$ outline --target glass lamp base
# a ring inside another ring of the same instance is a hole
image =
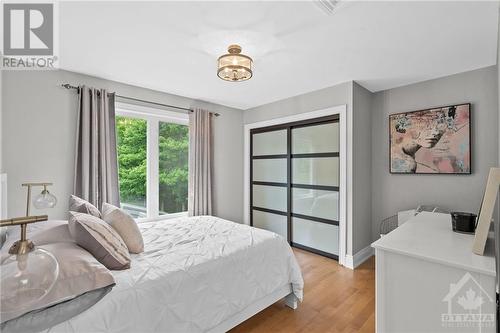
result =
[[[49,252],[38,247],[34,250],[25,254],[11,255],[2,262],[0,267],[1,271],[0,292],[0,307],[2,313],[6,313],[18,311],[28,307],[41,299],[48,294],[54,285],[57,279],[59,271],[58,263],[55,257]]]

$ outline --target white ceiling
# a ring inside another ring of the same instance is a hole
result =
[[[372,92],[496,64],[498,9],[498,2],[343,2],[333,15],[328,15],[312,2],[189,2],[64,2],[60,4],[60,68],[242,109],[249,108],[355,79]],[[254,76],[250,81],[236,83],[221,81],[216,74],[216,60],[232,42],[240,44],[244,53],[254,58]]]

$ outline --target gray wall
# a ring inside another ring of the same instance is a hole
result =
[[[331,87],[300,95],[292,97],[246,110],[244,112],[244,123],[247,124],[277,118],[328,108],[333,106],[347,104],[348,111],[350,109],[352,97],[352,82],[346,82],[341,84]]]
[[[372,206],[371,179],[371,169],[372,155],[370,141],[371,143],[371,132],[372,116],[371,107],[373,94],[362,86],[354,82],[353,85],[353,121],[353,182],[352,187],[353,199],[353,221],[355,221],[353,228],[353,253],[355,254],[371,244],[372,240],[371,227],[372,222],[371,213]]]
[[[0,70],[0,141],[1,141],[3,137],[2,134],[3,134],[2,127],[2,120],[3,116],[2,107],[2,101],[3,97],[1,93],[2,92],[3,74],[4,70]],[[2,150],[2,146],[0,143],[0,174],[3,173],[3,169],[2,158],[3,157]]]
[[[498,129],[499,156],[498,165],[500,167],[500,6],[498,13],[499,14],[497,39],[497,66],[496,64],[497,72],[497,83],[498,105],[499,116]],[[498,218],[495,224],[496,234],[497,240],[500,232],[499,228],[500,224],[500,200],[497,196],[497,202]],[[500,260],[496,260],[496,268],[497,272],[500,272]],[[495,247],[498,254],[499,246],[497,241]],[[499,195],[500,197],[500,192]]]
[[[352,213],[352,222],[347,224],[347,255],[352,255],[371,243],[371,203],[370,199],[371,187],[369,167],[371,162],[370,153],[370,146],[371,134],[369,118],[370,93],[358,85],[352,82],[347,82],[335,86],[296,96],[251,109],[245,110],[244,115],[245,124],[323,109],[338,105],[347,105],[347,127],[352,129],[347,132],[355,134],[348,136],[347,145],[354,148],[347,158],[348,170],[353,170],[352,184],[348,183],[347,193],[348,197],[348,204],[347,211]],[[359,97],[359,102],[353,104],[353,92]]]
[[[5,71],[3,75],[2,96],[3,116],[2,129],[3,167],[8,176],[8,209],[10,217],[24,214],[25,192],[19,184],[26,181],[54,181],[52,190],[59,200],[57,207],[45,212],[52,218],[65,218],[67,214],[67,199],[72,191],[77,101],[76,93],[60,87],[60,83],[85,84],[115,91],[122,95],[186,107],[201,106],[221,114],[214,122],[214,210],[216,215],[242,223],[242,193],[243,161],[241,152],[243,148],[242,128],[243,111],[212,104],[198,102],[187,98],[150,90],[66,71]]]
[[[454,210],[478,212],[490,167],[498,166],[498,135],[499,127],[497,71],[495,66],[485,68],[375,93],[372,105],[372,196],[373,238],[378,238],[378,227],[381,220],[403,210],[413,208],[420,204],[431,204]],[[393,113],[418,110],[430,107],[454,104],[463,102],[472,102],[472,175],[390,175],[389,170],[388,116]]]

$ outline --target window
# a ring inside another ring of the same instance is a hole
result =
[[[147,159],[147,121],[142,119],[136,119],[117,115],[116,120],[117,144],[119,172],[119,184],[121,207],[127,211],[134,217],[146,217],[146,207]]]
[[[159,214],[161,215],[187,211],[188,181],[188,147],[189,143],[188,126],[165,122],[159,122]]]
[[[122,103],[116,103],[116,125],[120,194],[121,206],[134,217],[140,219],[171,215],[176,216],[183,214],[187,211],[188,177],[188,148],[189,144],[188,115],[159,109]]]

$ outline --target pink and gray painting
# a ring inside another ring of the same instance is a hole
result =
[[[435,173],[448,174],[470,174],[471,155],[470,148],[470,104],[457,105],[412,112],[390,115],[389,123],[390,127],[390,167],[392,173],[416,173],[431,174]]]

